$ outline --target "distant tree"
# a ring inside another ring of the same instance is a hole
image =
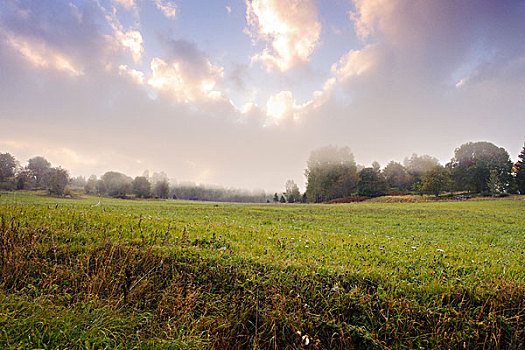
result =
[[[359,179],[357,185],[358,194],[362,196],[376,197],[381,196],[386,194],[388,185],[384,177],[379,172],[374,170],[374,168],[364,168],[359,174]]]
[[[427,194],[434,194],[437,198],[442,191],[450,190],[452,183],[450,172],[450,170],[440,165],[436,165],[429,170],[422,176],[421,181],[421,192]]]
[[[275,193],[273,199],[273,201],[277,203],[278,201],[279,203],[279,197],[277,193]]]
[[[146,176],[145,175],[149,173],[149,171],[145,171],[143,175],[144,177],[148,178],[153,187],[156,183],[161,182],[168,182],[169,184],[169,180],[168,177],[166,173],[161,171],[162,172],[154,172],[150,178],[149,178]]]
[[[379,163],[380,162],[375,161],[372,163],[372,167],[374,170],[375,171],[379,173],[381,169],[381,167]]]
[[[348,147],[339,148],[336,146],[328,146],[312,151],[307,164],[307,168],[304,173],[307,179],[306,197],[309,202],[321,202],[350,195],[355,190],[357,182],[357,170],[353,155]]]
[[[424,174],[435,166],[440,164],[437,158],[427,155],[418,156],[417,154],[413,153],[411,157],[404,160],[404,165],[406,169],[409,174],[415,177],[415,180],[419,180]]]
[[[31,172],[27,169],[22,169],[17,173],[15,178],[16,182],[16,189],[19,190],[27,189],[31,184],[33,179],[32,176]]]
[[[412,180],[405,167],[399,163],[392,161],[383,169],[383,174],[389,186],[401,190],[408,190],[412,184]]]
[[[280,203],[286,203],[286,198],[283,196],[285,195],[281,195],[280,199]]]
[[[59,195],[63,195],[66,188],[70,180],[67,170],[60,168],[62,167],[56,167],[58,168],[53,168],[49,170],[48,175],[48,180],[47,189],[50,194]]]
[[[298,187],[293,180],[288,180],[285,185],[286,190],[285,195],[289,203],[300,202],[301,200],[301,195]]]
[[[29,159],[27,167],[30,171],[35,180],[35,187],[47,186],[46,181],[48,176],[50,172],[51,166],[50,162],[43,157],[39,156]]]
[[[153,187],[153,193],[156,197],[161,198],[168,198],[169,194],[169,182],[166,180],[160,180],[155,183]]]
[[[142,176],[138,176],[133,180],[132,185],[132,192],[139,198],[147,198],[151,196],[151,185],[149,181],[146,177]]]
[[[87,194],[92,194],[97,193],[97,176],[95,175],[91,175],[88,179],[84,187],[84,192]]]
[[[516,181],[520,194],[525,194],[525,143],[524,146],[521,152],[518,157],[518,160],[515,165],[515,171]]]
[[[116,197],[123,197],[127,194],[130,193],[131,187],[132,178],[121,173],[113,171],[109,171],[104,174],[101,178],[105,186],[106,192],[109,196]]]
[[[96,181],[95,186],[95,190],[98,195],[102,195],[106,194],[107,190],[105,182],[101,179],[97,180]]]
[[[71,187],[80,188],[84,188],[86,184],[87,183],[85,178],[82,176],[78,176],[70,179],[70,185]]]
[[[511,174],[512,164],[509,155],[505,149],[496,146],[489,142],[469,142],[456,149],[454,157],[448,165],[451,170],[456,189],[473,191],[478,192],[484,192],[488,190],[488,184],[491,170],[495,170],[503,186],[503,190],[506,190],[511,181]]]
[[[16,165],[16,160],[11,154],[7,153],[0,153],[0,183],[4,182],[15,175]]]

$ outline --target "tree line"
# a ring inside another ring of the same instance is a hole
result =
[[[370,168],[357,165],[353,155],[348,147],[327,146],[313,151],[308,159],[305,174],[307,182],[306,190],[301,201],[318,203],[354,195],[373,197],[383,196],[390,191],[433,195],[438,196],[446,191],[455,192],[477,193],[484,195],[499,195],[509,193],[525,193],[525,144],[516,163],[512,163],[506,150],[489,142],[468,142],[455,149],[453,158],[446,165],[441,165],[437,159],[428,155],[419,156],[415,154],[404,160],[403,164],[391,160],[383,169],[375,161]],[[287,183],[287,188],[291,185]]]
[[[91,175],[87,180],[83,177],[71,177],[66,169],[59,167],[52,167],[51,163],[43,157],[39,156],[29,159],[28,164],[23,167],[10,153],[0,153],[0,190],[46,190],[50,195],[65,196],[71,196],[76,191],[80,190],[87,194],[120,198],[156,198],[165,199],[169,198],[189,200],[215,201],[220,202],[270,202],[270,197],[263,191],[250,191],[212,186],[197,185],[193,183],[170,184],[167,174],[161,172],[150,175],[147,170],[140,176],[133,178],[117,171],[108,171],[101,176]]]
[[[99,178],[93,175],[86,179],[82,177],[71,177],[66,169],[54,167],[43,157],[39,156],[29,159],[27,165],[23,167],[10,153],[0,153],[0,189],[7,190],[39,189],[46,190],[52,195],[67,196],[72,194],[71,189],[82,190],[87,194],[124,198],[170,198],[192,200],[235,202],[272,202],[290,203],[305,202],[318,203],[354,195],[370,197],[382,196],[392,191],[406,193],[428,194],[437,196],[447,191],[499,195],[509,193],[518,193],[525,194],[525,145],[518,157],[518,161],[513,164],[507,151],[489,142],[468,142],[455,149],[454,156],[447,164],[441,165],[437,159],[431,156],[414,154],[404,160],[403,164],[391,160],[383,169],[376,161],[369,168],[356,164],[353,154],[348,147],[326,146],[311,152],[305,171],[307,184],[305,193],[301,193],[296,183],[290,179],[286,183],[284,192],[269,196],[263,191],[252,192],[235,189],[197,185],[192,183],[170,184],[168,177],[164,172],[154,173],[150,176],[148,170],[141,176],[133,178],[117,171],[108,171]]]

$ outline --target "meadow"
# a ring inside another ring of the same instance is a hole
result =
[[[104,348],[171,349],[275,349],[315,348],[320,349],[446,349],[525,349],[525,199],[518,197],[501,199],[410,203],[294,204],[239,204],[194,202],[170,200],[126,200],[92,197],[69,199],[48,197],[37,192],[0,193],[0,347],[8,349],[40,348],[47,349],[100,349]]]

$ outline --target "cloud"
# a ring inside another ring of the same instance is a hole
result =
[[[130,78],[136,83],[139,85],[143,85],[144,83],[144,73],[140,71],[133,69],[130,68],[126,65],[120,65],[119,68],[119,74]]]
[[[134,0],[114,0],[115,2],[127,10],[137,9],[136,8],[136,4]]]
[[[357,35],[361,40],[365,40],[375,31],[375,27],[378,21],[387,13],[391,12],[394,1],[384,0],[354,0],[355,11],[349,11],[349,17],[354,23],[355,31]]]
[[[117,51],[121,48],[130,52],[134,61],[136,62],[140,62],[144,51],[143,42],[144,42],[142,34],[139,30],[131,29],[126,30],[120,21],[117,15],[117,9],[112,6],[110,11],[102,5],[99,0],[97,2],[98,8],[102,13],[107,23],[113,31],[113,45]],[[128,9],[132,9],[138,23],[139,12],[138,8],[133,0],[118,0],[117,2],[125,8]],[[137,23],[134,27],[138,27]]]
[[[265,40],[268,44],[264,50],[251,58],[255,61],[260,61],[268,70],[275,69],[282,71],[288,70],[299,63],[308,61],[309,57],[317,46],[321,30],[321,25],[317,18],[317,12],[312,0],[246,0],[247,9],[246,18],[249,28],[248,32],[252,38]]]
[[[50,47],[43,42],[39,42],[33,39],[25,38],[16,35],[12,33],[4,33],[5,37],[5,42],[25,59],[36,67],[53,69],[68,73],[73,76],[79,76],[84,74],[81,68],[76,65],[71,59],[64,54]]]
[[[115,35],[118,41],[122,46],[130,51],[135,62],[141,61],[142,54],[144,50],[143,45],[143,40],[142,36],[140,32],[136,30],[130,30],[126,32],[122,32],[121,30],[116,30]]]
[[[177,14],[177,6],[175,2],[167,0],[155,0],[156,7],[163,12],[164,15],[168,18],[175,18]]]
[[[8,49],[15,51],[24,58],[23,62],[29,62],[33,65],[43,68],[66,72],[71,75],[86,75],[107,63],[113,53],[113,40],[99,27],[100,14],[98,5],[92,2],[82,2],[75,5],[69,2],[57,1],[53,3],[37,1],[20,0],[20,1],[7,1],[0,12],[0,51]]]
[[[332,65],[331,70],[332,74],[341,80],[346,80],[364,74],[372,68],[377,62],[377,51],[375,45],[369,45],[360,50],[350,50],[336,63]]]
[[[291,91],[281,91],[276,94],[270,96],[266,104],[266,115],[268,119],[265,124],[266,126],[271,125],[278,125],[289,121],[298,122],[301,118],[301,117],[310,112],[321,105],[317,102],[321,102],[322,96],[314,94],[314,98],[302,104],[297,104]]]
[[[221,97],[221,93],[217,91],[213,90],[217,81],[222,78],[223,74],[222,68],[217,66],[212,65],[208,60],[202,68],[202,71],[198,72],[192,71],[192,63],[182,60],[176,60],[166,61],[157,57],[152,59],[150,64],[152,73],[151,77],[148,81],[149,85],[158,90],[172,94],[178,102],[184,102],[184,103],[201,101],[209,99],[217,99]]]

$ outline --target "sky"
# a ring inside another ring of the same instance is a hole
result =
[[[384,167],[390,160],[401,161],[413,153],[433,155],[444,164],[453,157],[454,149],[468,141],[488,141],[506,149],[515,162],[525,140],[525,1],[495,0],[211,0],[96,0],[66,1],[0,0],[0,153],[9,152],[24,165],[30,157],[43,156],[53,164],[68,169],[72,176],[100,176],[107,171],[119,171],[134,177],[149,169],[149,173],[164,171],[175,181],[248,189],[283,190],[286,180],[292,179],[304,190],[306,161],[313,150],[328,145],[349,146],[358,164],[368,166],[376,160]]]

